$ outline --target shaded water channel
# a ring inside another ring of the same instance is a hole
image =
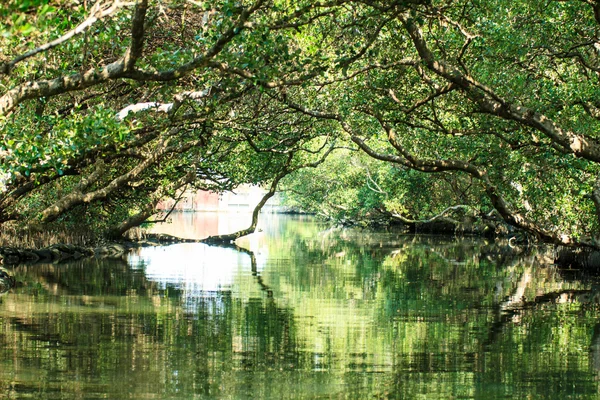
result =
[[[394,398],[559,399],[600,397],[600,348],[599,279],[574,272],[567,273],[537,263],[535,254],[516,254],[482,240],[442,238],[346,230],[330,230],[306,217],[264,216],[260,232],[237,242],[243,249],[211,247],[203,244],[183,244],[141,249],[120,260],[93,259],[61,264],[21,265],[8,270],[18,284],[0,298],[0,398],[79,399],[165,399],[222,398],[235,399]],[[184,236],[205,234],[194,230],[200,220],[209,220],[198,214],[178,214],[169,229]]]

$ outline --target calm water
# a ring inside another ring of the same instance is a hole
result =
[[[72,399],[179,399],[208,398],[243,399],[386,398],[409,399],[536,399],[600,398],[599,280],[538,265],[535,255],[518,255],[481,240],[415,237],[347,230],[327,230],[310,219],[264,216],[261,232],[238,242],[243,249],[210,247],[202,244],[185,244],[142,249],[121,260],[84,260],[68,264],[20,266],[8,270],[18,284],[0,297],[0,398]],[[202,215],[179,214],[169,229],[191,236],[231,226],[211,223],[196,231],[187,224],[201,225]]]

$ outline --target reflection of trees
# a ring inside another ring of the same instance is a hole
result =
[[[239,393],[241,397],[252,387],[253,396],[285,398],[268,391],[285,389],[271,386],[276,374],[295,369],[304,362],[295,335],[296,324],[290,311],[277,305],[259,274],[253,252],[244,251],[250,256],[252,273],[247,275],[268,295],[244,299],[233,297],[231,292],[220,292],[194,299],[192,310],[180,289],[166,288],[146,279],[142,271],[129,268],[123,260],[90,260],[58,265],[20,266],[14,272],[20,285],[1,300],[3,308],[0,317],[0,370],[14,374],[10,381],[0,372],[0,390],[10,390],[11,382],[20,382],[15,394],[28,392],[36,393],[45,398],[56,397],[66,390],[64,380],[77,375],[76,390],[86,393],[99,387],[113,399],[124,395],[172,397],[178,393],[193,393],[219,397],[227,393]],[[247,385],[239,378],[240,371],[262,371],[263,378],[254,380]],[[38,380],[41,373],[63,378]],[[16,355],[21,367],[13,364]]]
[[[457,312],[447,312],[443,317],[448,329],[460,332],[457,337],[445,336],[436,340],[430,336],[428,352],[436,362],[433,366],[429,363],[422,364],[423,370],[414,365],[397,365],[397,381],[406,381],[407,373],[430,371],[431,376],[449,372],[458,379],[473,383],[462,388],[471,388],[468,395],[477,398],[507,397],[524,398],[528,395],[541,397],[548,393],[548,385],[552,385],[557,397],[564,397],[570,395],[571,376],[588,374],[588,364],[579,362],[565,362],[569,359],[581,360],[580,349],[590,345],[589,328],[594,324],[590,311],[597,305],[598,290],[578,280],[566,280],[558,269],[536,264],[533,256],[524,254],[520,259],[514,259],[494,269],[481,268],[484,264],[476,266],[479,274],[483,275],[479,280],[470,274],[455,282],[456,288],[448,288],[446,293],[451,293]],[[464,306],[459,299],[468,297],[461,292],[474,293],[478,292],[479,305]],[[456,391],[458,387],[429,387],[432,393],[448,396]],[[406,394],[423,388],[394,385],[393,391]],[[581,393],[596,393],[599,388],[592,386],[581,386]],[[429,288],[431,296],[444,296],[444,290],[436,290],[436,286]],[[452,350],[452,342],[456,342],[455,348],[463,351]],[[489,296],[495,290],[495,296]]]
[[[14,279],[8,270],[4,269],[5,268],[0,268],[0,295],[4,294],[10,290],[14,285],[15,283]]]
[[[374,395],[398,398],[413,398],[425,394],[434,397],[525,397],[549,392],[542,382],[548,381],[562,387],[555,392],[565,396],[573,376],[589,373],[587,363],[572,362],[565,366],[565,357],[585,358],[578,349],[590,347],[595,318],[591,312],[599,292],[590,286],[587,279],[567,279],[559,269],[538,263],[552,258],[541,249],[517,252],[509,247],[478,240],[451,240],[430,236],[402,236],[391,233],[370,233],[366,231],[332,230],[317,237],[299,236],[291,240],[292,245],[278,242],[268,249],[274,258],[301,259],[301,264],[292,265],[285,271],[269,277],[269,284],[278,297],[286,300],[304,325],[297,330],[301,340],[320,362],[312,364],[314,369],[323,364],[330,370],[346,370],[346,374],[337,377],[348,387],[367,385],[366,381],[377,379],[367,372],[392,369],[394,378],[384,377],[377,385],[381,390]],[[584,386],[581,393],[597,393],[597,387]]]
[[[248,255],[250,259],[251,265],[251,269],[252,275],[256,280],[261,289],[267,294],[269,298],[273,298],[273,293],[269,286],[264,283],[262,277],[259,273],[257,264],[256,257],[253,251],[244,248],[239,246],[234,243],[212,243],[211,246],[216,246],[222,248],[228,248]]]
[[[14,272],[15,279],[27,288],[35,291],[40,294],[44,294],[52,296],[122,296],[134,292],[141,296],[157,294],[158,288],[155,282],[147,280],[142,273],[131,271],[130,267],[124,259],[118,258],[92,258],[59,264],[29,264],[20,265]]]
[[[555,268],[536,265],[536,254],[519,254],[483,241],[450,241],[432,237],[402,237],[395,234],[341,231],[318,236],[308,223],[279,228],[283,236],[268,243],[268,258],[263,266],[259,253],[235,247],[248,262],[231,290],[208,293],[191,299],[180,287],[163,288],[120,261],[95,261],[61,265],[17,267],[14,274],[21,284],[1,299],[0,326],[0,371],[13,371],[16,353],[22,361],[16,380],[28,382],[21,390],[44,390],[44,398],[59,390],[60,381],[49,379],[42,385],[27,376],[42,373],[78,375],[81,392],[99,385],[115,398],[121,392],[169,397],[182,393],[219,397],[225,396],[274,398],[331,397],[345,393],[360,393],[361,397],[413,398],[427,395],[440,398],[461,397],[481,398],[542,396],[545,381],[557,386],[557,396],[569,397],[565,389],[577,380],[572,377],[589,375],[600,357],[596,310],[598,290],[585,278],[567,277]],[[596,393],[598,388],[585,382],[581,393]],[[0,372],[0,391],[8,383]],[[118,388],[110,386],[128,377]]]
[[[600,324],[596,324],[594,328],[592,339],[590,347],[590,360],[592,368],[596,371],[600,372]]]

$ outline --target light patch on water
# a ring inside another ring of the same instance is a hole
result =
[[[180,244],[168,246],[142,248],[128,256],[128,263],[135,269],[143,269],[147,279],[160,283],[161,287],[173,286],[184,291],[187,297],[201,297],[206,296],[208,292],[215,292],[229,290],[233,283],[235,275],[239,273],[240,269],[250,270],[251,264],[249,256],[231,249],[216,247],[198,243]]]

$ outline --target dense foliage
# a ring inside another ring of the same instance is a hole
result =
[[[585,0],[555,1],[342,0],[317,2],[297,0],[215,1],[210,2],[139,0],[134,4],[117,1],[67,2],[56,0],[11,1],[0,12],[1,81],[0,116],[2,126],[0,222],[18,221],[37,225],[87,223],[117,236],[151,216],[160,197],[177,196],[187,187],[225,191],[245,182],[275,186],[282,180],[297,203],[335,218],[354,219],[376,214],[407,221],[433,220],[451,214],[461,218],[500,219],[549,243],[599,248],[600,182],[598,178],[600,98],[598,93],[600,4]],[[327,154],[329,161],[319,170],[301,169],[319,164]]]

